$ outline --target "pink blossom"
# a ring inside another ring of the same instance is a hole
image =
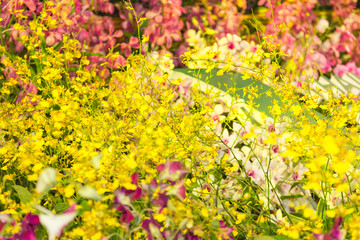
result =
[[[333,70],[334,74],[340,77],[341,77],[346,73],[348,72],[348,68],[346,66],[339,64],[341,65],[337,65]]]
[[[326,73],[330,71],[331,71],[331,64],[326,58],[324,55],[318,52],[317,52],[313,54],[312,53],[311,58],[314,65],[315,63],[315,66],[319,68],[319,69],[322,73]]]
[[[171,162],[172,161],[168,161],[164,164],[162,164],[158,165],[157,169],[159,173],[159,176],[160,180],[169,180],[174,182],[183,177],[187,174],[187,170],[183,170],[183,165],[182,163],[177,161]]]
[[[102,33],[99,38],[102,42],[106,42],[107,44],[105,45],[109,48],[115,47],[114,46],[116,42],[116,38],[120,38],[123,36],[123,32],[120,30],[118,30],[114,32],[114,24],[111,22],[113,21],[108,21],[108,34],[107,34],[103,32]]]
[[[360,68],[358,68],[355,62],[349,62],[347,63],[346,64],[347,72],[353,73],[357,75],[360,75]]]
[[[31,100],[31,98],[27,95],[33,95],[37,94],[38,90],[35,85],[31,82],[30,82],[23,87],[24,90],[19,93],[15,102],[16,103],[20,103],[24,97],[28,96],[28,100],[33,106],[37,105],[37,103],[36,102]]]
[[[132,48],[137,49],[141,48],[140,47],[139,41],[138,38],[134,37],[131,37],[129,41],[129,43],[121,43],[121,50],[124,51],[125,56],[128,57],[130,56]]]

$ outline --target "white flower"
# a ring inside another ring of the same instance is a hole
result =
[[[341,32],[337,31],[335,32],[329,36],[331,44],[338,44],[340,40],[341,34]]]
[[[48,239],[50,240],[54,240],[57,238],[55,237],[60,237],[64,228],[77,216],[77,212],[75,209],[75,205],[72,206],[72,207],[62,214],[55,214],[50,211],[47,209],[39,205],[36,205],[35,208],[41,211],[46,214],[40,214],[39,217],[41,223],[46,229],[48,233]]]
[[[100,153],[96,155],[91,158],[91,161],[93,165],[96,169],[99,169],[100,167],[100,160],[102,159],[103,155],[104,154]]]
[[[226,36],[226,37],[221,38],[218,42],[219,45],[222,46],[226,46],[228,50],[228,51],[232,51],[235,52],[241,49],[240,45],[241,41],[241,38],[238,36],[237,35],[228,33]]]
[[[196,32],[195,30],[191,29],[187,31],[188,38],[187,36],[186,41],[188,42],[189,46],[194,47],[197,49],[201,49],[201,48],[205,47],[206,43],[204,39],[201,35],[201,31]]]
[[[79,195],[85,198],[93,200],[101,201],[102,197],[93,187],[89,186],[82,186],[80,185],[78,192]]]
[[[321,33],[325,33],[325,32],[329,26],[329,22],[326,19],[322,18],[318,21],[318,22],[316,26],[316,30]]]
[[[54,187],[57,183],[56,178],[57,174],[57,170],[53,168],[45,168],[40,174],[37,182],[36,189],[37,192],[41,193],[47,189]]]
[[[230,148],[231,149],[236,146],[236,144],[240,142],[241,139],[236,132],[235,132],[230,135],[227,129],[224,129],[223,134],[222,133],[221,139],[222,143],[220,143],[220,149],[225,150]]]

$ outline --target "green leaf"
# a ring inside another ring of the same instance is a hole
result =
[[[254,240],[295,240],[292,238],[288,237],[284,235],[271,236],[267,236],[263,235],[264,236],[258,236],[253,239]]]
[[[214,233],[212,231],[210,234],[210,240],[217,240],[218,239]]]
[[[254,240],[274,240],[276,239],[270,236],[258,236],[253,239]]]
[[[88,202],[87,200],[83,200],[82,202],[81,200],[80,206],[81,204],[81,209],[79,211],[79,215],[80,215],[84,212],[89,211],[91,209],[89,205],[88,206]]]
[[[324,199],[320,199],[318,204],[317,207],[316,211],[317,215],[321,218],[323,218],[326,210],[328,210],[328,207],[325,200]]]
[[[242,74],[233,72],[225,73],[219,76],[216,74],[219,69],[213,69],[209,72],[206,72],[206,69],[174,69],[174,72],[177,72],[185,74],[195,79],[199,78],[198,79],[205,83],[215,87],[226,93],[228,92],[231,97],[235,97],[238,96],[243,99],[247,102],[249,101],[248,94],[244,95],[244,89],[251,86],[258,89],[257,95],[258,93],[259,97],[254,100],[255,104],[260,106],[256,109],[260,112],[265,113],[268,117],[272,117],[272,114],[270,112],[269,107],[273,106],[274,99],[279,103],[280,107],[288,100],[284,99],[281,99],[271,87],[267,85],[260,81],[248,78],[249,79],[244,79]],[[312,122],[316,122],[311,115],[312,114],[316,115],[319,119],[326,119],[326,116],[319,112],[314,110],[309,111],[311,112],[305,112],[305,116]],[[234,91],[227,91],[230,89],[234,89]],[[251,113],[244,111],[246,113],[251,115]],[[256,120],[255,118],[250,120]],[[288,117],[292,118],[291,116]]]
[[[211,226],[215,229],[221,228],[220,227],[220,222],[217,220],[215,220],[213,221]]]
[[[252,79],[242,79],[243,75],[239,73],[225,73],[219,76],[216,74],[219,69],[214,69],[210,72],[206,74],[206,69],[198,69],[194,70],[188,69],[174,69],[174,71],[180,72],[189,75],[190,77],[194,77],[194,73],[195,71],[201,75],[200,80],[209,84],[223,91],[223,92],[227,92],[229,88],[236,88],[236,91],[229,94],[234,98],[237,94],[246,101],[249,101],[248,96],[243,97],[244,95],[244,88],[251,86],[258,87],[259,91],[258,94],[261,96],[255,101],[255,105],[260,104],[258,110],[261,112],[265,112],[270,117],[270,112],[268,107],[272,106],[272,101],[276,100],[280,101],[280,99],[273,91],[270,87],[266,85],[259,81],[256,81]],[[266,94],[269,90],[271,93],[271,97]]]
[[[35,231],[36,237],[36,239],[47,239],[47,232],[45,228],[44,229],[43,225],[39,225],[36,229]]]
[[[296,194],[294,195],[286,195],[280,196],[280,199],[285,200],[283,199],[288,199],[301,198],[306,196],[300,194]]]
[[[19,185],[13,185],[12,187],[14,188],[17,193],[19,198],[21,202],[26,204],[26,203],[30,202],[33,197],[33,195],[25,188]]]
[[[284,235],[277,235],[279,236],[274,236],[274,239],[279,240],[295,240],[292,238],[288,237]]]
[[[56,47],[54,47],[55,52],[56,51],[60,50],[60,49],[63,45],[64,44],[62,40],[60,43],[58,43]]]
[[[68,209],[69,207],[66,203],[60,202],[61,203],[57,203],[54,208],[54,210],[57,212],[55,213],[60,213]]]

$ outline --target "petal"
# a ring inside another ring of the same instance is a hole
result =
[[[118,38],[122,37],[123,36],[123,32],[121,30],[117,30],[112,36]]]
[[[140,46],[138,38],[134,37],[131,37],[129,41],[129,45],[133,48],[139,48]]]
[[[30,0],[26,0],[22,2],[29,8],[30,12],[34,12],[36,9],[36,5],[34,1]]]

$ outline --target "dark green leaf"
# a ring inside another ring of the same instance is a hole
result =
[[[66,204],[61,202],[62,203],[57,203],[54,208],[54,210],[57,212],[55,213],[60,213],[68,209],[70,207]]]
[[[298,194],[294,195],[285,195],[280,197],[280,199],[284,200],[285,199],[289,199],[300,198],[304,197],[304,195]]]

